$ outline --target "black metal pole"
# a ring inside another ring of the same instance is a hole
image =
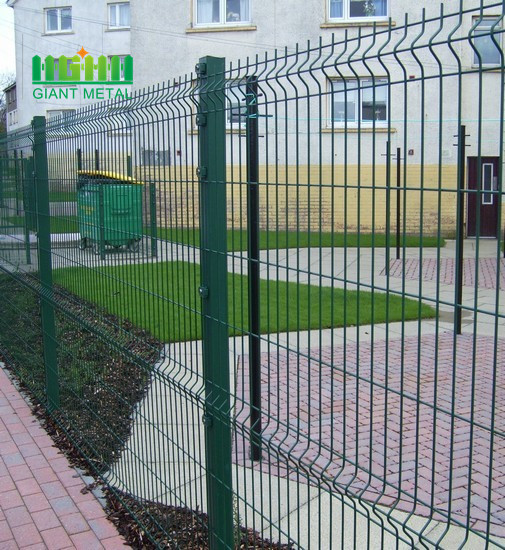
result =
[[[385,274],[388,275],[390,268],[390,261],[391,217],[391,149],[391,145],[388,140],[386,143],[386,215],[386,222],[385,224],[386,228],[385,259]]]
[[[132,177],[133,175],[132,159],[131,155],[127,155],[127,176]]]
[[[248,192],[247,196],[248,222],[248,250],[249,334],[249,358],[250,398],[251,409],[250,416],[251,438],[250,458],[255,461],[261,460],[261,375],[260,352],[260,291],[259,256],[259,191],[258,187],[259,167],[259,155],[258,110],[257,100],[258,94],[257,77],[249,77],[246,86],[247,112],[246,127],[247,147],[247,168]]]
[[[100,161],[99,156],[99,150],[97,149],[95,149],[95,170],[99,170]]]
[[[82,152],[80,148],[78,148],[76,154],[77,152],[77,168],[79,171],[82,170]]]
[[[397,165],[396,182],[397,186],[396,201],[396,259],[399,260],[400,258],[400,253],[401,217],[401,152],[401,148],[397,148]]]
[[[462,328],[462,294],[463,272],[463,258],[464,252],[463,248],[464,240],[464,207],[465,203],[464,199],[465,183],[466,127],[462,124],[460,127],[458,143],[458,182],[457,205],[458,210],[457,217],[456,254],[456,297],[455,320],[455,330],[457,335],[461,334]]]

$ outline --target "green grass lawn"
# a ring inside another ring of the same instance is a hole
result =
[[[49,191],[49,202],[69,202],[76,201],[76,191],[55,191]],[[8,190],[4,190],[2,196],[5,199],[15,199],[16,195],[22,201],[23,193],[21,189],[16,194],[16,190],[10,189]]]
[[[284,231],[279,232],[262,230],[260,234],[260,249],[273,249],[317,247],[355,247],[359,246],[364,248],[373,247],[386,247],[386,235],[382,233],[371,234],[343,233],[329,233]],[[194,246],[199,246],[200,240],[199,230],[184,228],[157,228],[157,238]],[[247,230],[227,230],[227,243],[229,251],[239,251],[247,249]],[[446,246],[443,238],[439,244],[436,237],[423,236],[422,241],[422,247],[429,247]],[[405,247],[420,247],[421,239],[417,236],[407,235],[405,239]],[[396,247],[396,236],[391,234],[390,245]],[[146,227],[146,234],[151,233]],[[399,243],[403,246],[404,239]]]
[[[77,195],[76,191],[55,190],[49,191],[49,202],[75,202],[77,199]]]
[[[77,216],[53,216],[50,221],[51,225],[51,233],[55,233],[59,234],[64,233],[78,233],[79,229],[77,220]],[[24,216],[11,216],[4,219],[13,225],[18,226],[24,226]]]
[[[165,262],[156,264],[126,265],[95,269],[74,267],[55,270],[53,276],[55,282],[86,300],[101,306],[114,315],[130,320],[136,326],[147,330],[154,336],[165,342],[201,339],[199,316],[200,300],[198,293],[200,265],[183,262]],[[436,316],[433,309],[414,300],[378,293],[360,292],[299,284],[262,280],[260,292],[261,332],[268,333],[347,326],[415,319],[419,316],[429,318]],[[230,335],[237,335],[248,328],[247,313],[248,309],[247,278],[240,275],[228,274],[228,282]],[[390,312],[386,318],[386,307]]]
[[[323,233],[284,231],[279,232],[262,230],[260,234],[260,249],[273,249],[317,247],[355,247],[359,246],[365,248],[386,246],[386,235],[377,233],[374,235],[363,233],[359,235],[351,232],[346,235],[342,233]],[[157,228],[157,238],[193,246],[199,246],[200,240],[199,229],[179,228]],[[77,216],[53,216],[51,220],[51,233],[79,233]],[[247,249],[247,230],[227,230],[227,241],[228,251],[239,251]],[[405,247],[419,247],[421,240],[418,236],[408,235],[405,239]],[[423,236],[422,247],[438,247],[437,237],[431,237]],[[21,216],[12,216],[6,219],[14,225],[23,225],[24,221]],[[396,236],[392,235],[390,241],[392,247],[396,246]],[[145,234],[150,235],[150,227],[145,227]],[[445,246],[445,239],[440,242],[441,247]],[[403,247],[403,237],[400,243]]]

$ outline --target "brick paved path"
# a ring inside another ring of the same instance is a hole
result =
[[[53,550],[72,548],[85,550],[125,548],[125,541],[118,533],[114,525],[107,519],[103,509],[91,493],[80,493],[86,485],[71,467],[65,457],[53,446],[53,442],[32,414],[26,402],[13,385],[4,370],[0,367],[0,546],[2,550],[19,549],[48,549]]]
[[[497,262],[495,258],[482,258],[478,260],[478,288],[495,289],[496,285],[497,270],[496,269]],[[440,259],[440,284],[455,284],[455,259],[451,258]],[[463,264],[463,286],[475,286],[476,259],[464,259]],[[438,272],[436,259],[430,258],[422,260],[422,280],[436,282]],[[420,263],[419,259],[405,259],[405,279],[410,280],[419,280]],[[392,260],[390,263],[390,276],[395,277],[403,277],[403,260]],[[505,258],[500,259],[500,289],[505,289]],[[385,276],[385,269],[380,273]]]
[[[491,487],[491,533],[505,537],[505,363],[505,340],[498,341],[498,363],[495,400],[494,430],[491,429],[493,392],[493,338],[480,336],[477,342],[475,367],[472,373],[473,340],[471,335],[458,336],[456,370],[453,369],[453,334],[446,333],[440,336],[437,347],[434,335],[405,338],[402,373],[402,340],[378,341],[373,345],[362,343],[358,351],[354,343],[346,346],[346,374],[343,373],[344,348],[310,350],[312,361],[295,353],[262,354],[263,416],[264,437],[272,446],[259,467],[265,471],[296,479],[296,471],[288,464],[301,464],[308,479],[314,482],[324,479],[332,490],[348,489],[348,494],[421,515],[429,515],[431,501],[438,512],[433,518],[444,520],[449,509],[455,521],[467,522],[468,512],[469,463],[471,458],[470,513],[468,523],[477,530],[485,530],[488,507],[490,449],[493,445],[493,473]],[[241,396],[249,399],[247,356],[240,358],[237,381],[237,423],[248,426],[247,407],[240,411]],[[251,462],[245,458],[249,445],[241,436],[235,440],[237,463]],[[453,389],[455,397],[454,417],[452,410]],[[474,413],[473,432],[470,419]],[[389,365],[386,373],[386,350]],[[472,403],[472,380],[475,384]]]

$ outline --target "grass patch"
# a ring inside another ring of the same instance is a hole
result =
[[[49,191],[49,202],[75,202],[77,196],[75,191]],[[22,201],[23,193],[21,189],[19,191],[11,190],[5,190],[1,196],[5,199],[13,199],[18,198]]]
[[[359,246],[365,248],[386,246],[386,235],[377,233],[375,235],[367,234],[347,233],[349,234],[327,232],[323,233],[312,232],[278,231],[272,231],[260,230],[260,249],[273,249],[319,247],[355,247]],[[157,235],[159,239],[195,246],[200,246],[200,235],[198,229],[186,228],[157,228]],[[437,237],[425,236],[421,239],[414,235],[408,235],[401,238],[400,245],[408,247],[441,247],[445,246],[445,240],[438,241]],[[239,251],[247,249],[247,230],[227,230],[227,245],[229,251]],[[391,235],[390,246],[396,246],[396,235]],[[146,234],[150,234],[150,228],[145,229]]]
[[[55,282],[84,299],[102,307],[114,315],[129,320],[135,325],[144,329],[160,340],[167,342],[201,339],[200,320],[200,298],[197,291],[200,279],[200,265],[183,262],[164,262],[150,265],[126,265],[96,269],[74,267],[55,270],[53,276]],[[292,283],[262,280],[260,287],[261,333],[269,333],[348,326],[416,319],[420,317],[429,318],[436,316],[433,309],[416,301],[382,293],[358,292]],[[228,309],[230,329],[230,335],[238,335],[248,328],[247,314],[248,306],[247,277],[229,273],[227,282],[229,299]]]
[[[51,233],[55,234],[70,233],[79,233],[79,228],[77,218],[76,216],[55,216],[50,218],[51,229]],[[24,226],[25,220],[24,216],[10,216],[5,218],[7,222],[12,224],[14,226]]]

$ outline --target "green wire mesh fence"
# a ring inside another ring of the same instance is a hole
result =
[[[47,409],[88,464],[136,520],[153,546],[179,548],[505,547],[505,385],[503,218],[502,210],[505,66],[503,50],[504,2],[488,2],[414,22],[345,32],[344,37],[227,64],[223,58],[200,58],[193,74],[134,94],[131,99],[93,105],[57,121],[36,117],[32,125],[0,140],[0,350],[2,358]]]

